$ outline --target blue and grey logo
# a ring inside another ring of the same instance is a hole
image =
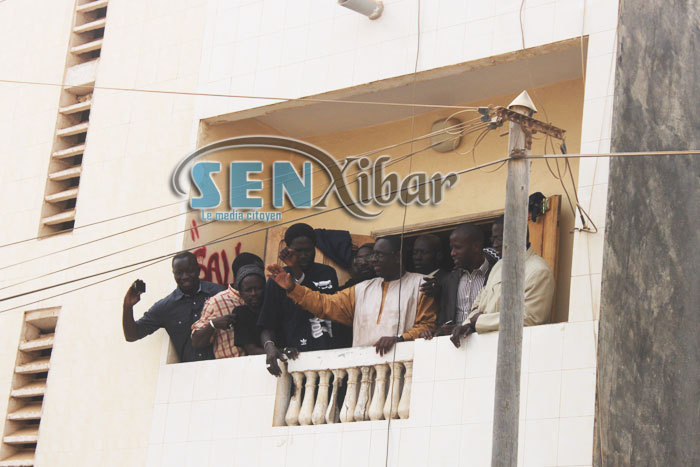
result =
[[[296,208],[326,208],[329,195],[335,196],[344,209],[357,218],[372,219],[380,215],[382,210],[368,210],[372,206],[386,206],[398,200],[403,205],[419,204],[424,205],[441,203],[445,190],[454,186],[458,178],[455,173],[442,174],[438,172],[430,176],[423,172],[411,173],[402,179],[396,172],[385,173],[385,167],[392,159],[387,154],[373,160],[367,157],[347,157],[339,162],[323,149],[296,139],[270,135],[251,135],[224,139],[200,148],[186,156],[173,170],[170,186],[177,195],[186,196],[186,191],[181,182],[186,169],[191,166],[189,181],[199,191],[200,196],[191,198],[190,204],[193,209],[208,210],[217,208],[222,202],[221,192],[212,179],[213,174],[221,172],[221,161],[197,161],[200,157],[227,149],[263,148],[295,153],[307,159],[302,163],[301,175],[290,161],[272,161],[272,206],[277,209],[284,208],[285,198]],[[256,210],[263,207],[263,199],[254,193],[263,190],[263,181],[254,179],[255,175],[263,172],[264,165],[263,161],[230,161],[229,203],[232,210]],[[313,173],[313,164],[317,165],[329,176],[330,182],[324,192],[316,201],[312,201]],[[348,180],[346,172],[352,167],[357,168],[353,180]]]

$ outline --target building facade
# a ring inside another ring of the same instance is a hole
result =
[[[149,285],[137,309],[138,314],[175,288],[167,256],[184,248],[198,251],[203,276],[225,284],[231,261],[240,250],[276,261],[275,235],[299,218],[317,228],[344,229],[361,236],[443,230],[464,221],[486,222],[503,213],[506,167],[495,165],[463,174],[437,206],[384,205],[382,216],[368,222],[349,215],[331,197],[326,210],[288,209],[277,222],[206,222],[171,190],[171,175],[177,163],[193,150],[228,137],[263,134],[297,138],[322,148],[339,160],[350,155],[391,156],[391,170],[404,177],[413,172],[457,172],[507,157],[507,125],[488,132],[476,146],[478,132],[464,132],[452,151],[438,152],[429,147],[434,124],[452,116],[469,125],[478,106],[505,106],[526,88],[538,109],[536,117],[566,130],[567,152],[589,154],[609,152],[619,3],[608,0],[449,1],[385,0],[382,16],[373,21],[330,0],[209,0],[180,2],[115,0],[30,2],[0,1],[2,77],[0,83],[4,216],[9,222],[1,232],[0,317],[0,414],[6,417],[0,465],[368,465],[429,464],[485,465],[489,464],[497,333],[469,337],[469,344],[456,350],[446,338],[401,344],[405,418],[347,423],[279,426],[279,394],[290,393],[265,371],[263,357],[181,364],[174,362],[163,330],[134,344],[123,341],[120,304],[128,287],[138,276]],[[571,158],[568,164],[532,161],[530,189],[558,199],[553,324],[526,329],[523,350],[519,463],[523,465],[591,465],[592,459],[596,355],[607,187],[607,158]],[[390,371],[387,361],[355,348],[343,357],[336,351],[303,355],[289,370],[325,377],[323,371],[359,368]],[[239,149],[220,152],[216,160],[289,160],[300,170],[302,161],[294,155]],[[558,141],[534,140],[532,155],[560,152]],[[330,180],[318,175],[312,196],[323,194]],[[225,195],[228,181],[226,170],[215,181]],[[272,211],[270,191],[263,191],[263,211]],[[576,200],[588,215],[583,224]]]

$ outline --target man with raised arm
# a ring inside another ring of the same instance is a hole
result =
[[[269,275],[287,294],[293,301],[320,318],[333,320],[353,327],[353,346],[375,346],[376,352],[383,355],[392,349],[396,342],[410,341],[418,338],[423,331],[434,329],[436,317],[436,307],[434,299],[420,293],[420,285],[424,275],[406,272],[402,269],[401,252],[401,239],[397,236],[379,238],[373,247],[373,258],[374,270],[378,277],[360,283],[332,295],[323,295],[298,284],[290,274],[278,265],[268,266]],[[287,264],[297,261],[291,252],[288,257],[283,258]]]
[[[339,325],[317,317],[307,311],[304,306],[299,306],[289,299],[286,293],[273,281],[268,281],[265,287],[263,304],[257,324],[261,329],[261,341],[267,357],[266,362],[268,371],[277,377],[282,373],[277,362],[296,358],[298,352],[331,349],[345,346],[337,332]],[[293,253],[297,260],[296,264],[286,267],[294,282],[325,294],[334,293],[338,288],[337,274],[332,267],[314,262],[316,242],[314,229],[306,223],[298,223],[290,226],[285,233],[284,240],[286,247],[282,251],[281,257],[286,252]]]
[[[123,305],[123,330],[125,338],[128,342],[133,342],[151,334],[161,328],[165,328],[181,362],[214,359],[211,346],[199,349],[193,349],[191,338],[191,327],[200,317],[205,301],[210,297],[224,290],[223,286],[199,279],[200,268],[195,255],[190,252],[183,252],[174,256],[172,262],[172,269],[177,288],[167,296],[154,304],[137,322],[133,318],[133,308],[140,300],[141,291],[137,290],[135,281],[125,294]]]

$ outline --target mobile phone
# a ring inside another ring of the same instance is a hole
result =
[[[144,281],[139,279],[138,279],[134,282],[133,286],[136,291],[141,293],[145,293],[146,291],[146,285]]]

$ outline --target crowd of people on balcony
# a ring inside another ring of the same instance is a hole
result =
[[[143,338],[160,328],[165,329],[181,362],[265,354],[268,372],[276,376],[281,374],[279,362],[297,358],[299,352],[359,346],[374,346],[378,354],[385,355],[399,342],[449,335],[456,348],[468,334],[498,330],[501,294],[503,217],[492,223],[489,246],[482,227],[468,223],[457,226],[449,235],[449,249],[436,234],[415,236],[409,255],[403,255],[407,240],[398,235],[380,237],[373,243],[361,245],[353,252],[349,265],[350,279],[340,287],[335,268],[315,261],[317,235],[311,226],[301,223],[290,226],[283,237],[285,245],[278,257],[286,265],[270,264],[266,269],[262,259],[253,253],[241,252],[231,264],[234,280],[227,287],[201,280],[197,257],[189,252],[180,253],[172,259],[173,275],[177,286],[173,292],[153,305],[140,319],[134,321],[133,310],[143,292],[136,282],[126,292],[123,307],[123,329],[126,340],[130,342]],[[547,323],[550,317],[554,293],[554,276],[546,262],[530,248],[529,233],[525,261],[525,295],[524,322],[526,326]],[[452,269],[444,268],[447,250],[452,261]]]

